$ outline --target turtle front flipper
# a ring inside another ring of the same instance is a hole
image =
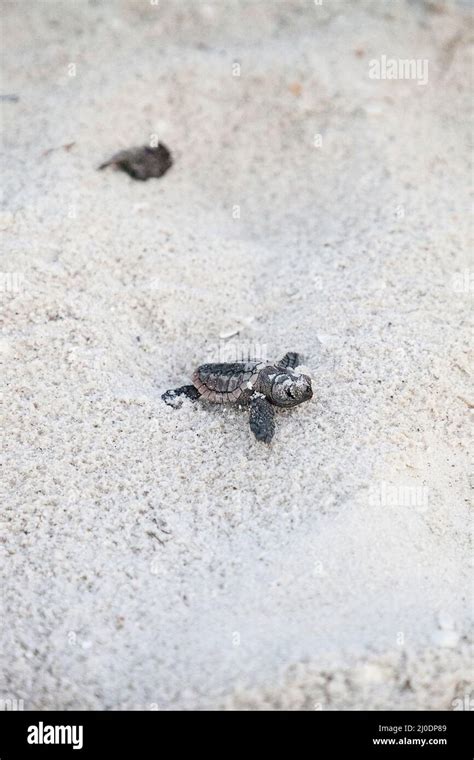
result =
[[[255,394],[250,401],[250,420],[249,418],[250,427],[257,440],[266,443],[270,443],[273,437],[275,431],[274,414],[274,410],[272,406],[264,396]]]
[[[201,395],[194,385],[187,385],[175,389],[171,389],[163,393],[161,397],[166,404],[175,408],[180,408],[182,401],[181,397],[185,397],[195,402]]]
[[[277,364],[278,367],[287,368],[293,369],[303,363],[303,357],[299,354],[295,352],[288,352]]]

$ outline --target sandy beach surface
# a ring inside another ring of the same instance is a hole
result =
[[[468,353],[473,271],[469,259],[470,28],[466,5],[442,2],[182,1],[39,1],[31,4],[3,2],[1,99],[3,188],[1,276],[4,467],[0,533],[1,568],[0,700],[15,700],[26,709],[458,709],[473,692],[469,639],[472,617],[468,460],[469,415],[473,402]],[[270,447],[253,440],[244,410],[186,402],[176,411],[161,402],[162,391],[188,382],[196,364],[258,353],[275,360],[288,350],[302,351],[313,380],[313,401],[277,415],[277,432]],[[165,177],[142,182],[98,165],[120,149],[158,140],[170,147],[175,163]],[[372,78],[370,62],[384,57],[420,62],[416,77]]]

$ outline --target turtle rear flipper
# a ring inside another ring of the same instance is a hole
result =
[[[250,427],[257,440],[269,444],[272,439],[275,431],[274,416],[274,410],[272,406],[264,396],[256,395],[250,401],[250,420],[249,418]]]
[[[181,397],[185,397],[195,402],[201,395],[194,385],[187,385],[175,389],[171,389],[163,393],[161,397],[166,404],[174,408],[179,408],[183,402]]]
[[[302,355],[295,352],[288,352],[277,364],[278,367],[287,368],[293,369],[303,363],[303,359]]]

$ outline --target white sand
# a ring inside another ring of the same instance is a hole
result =
[[[190,2],[176,1],[39,2],[6,2],[3,93],[17,93],[20,101],[0,103],[4,134],[5,201],[2,270],[7,425],[5,491],[1,517],[2,599],[0,699],[23,699],[25,709],[110,709],[131,708],[450,709],[473,688],[469,656],[471,557],[468,524],[469,303],[468,236],[469,28],[465,5],[390,2]],[[276,437],[270,449],[252,439],[245,414],[187,402],[178,412],[160,402],[162,391],[187,381],[197,363],[259,345],[273,359],[292,349],[304,350],[314,378],[314,400],[278,417]],[[175,155],[175,166],[163,179],[140,183],[114,171],[96,172],[95,167],[118,149],[148,142],[155,134]],[[429,82],[369,79],[369,61],[382,55],[429,60]]]

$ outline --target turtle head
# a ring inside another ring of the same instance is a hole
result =
[[[268,395],[269,399],[276,405],[282,407],[292,407],[311,399],[313,394],[312,391],[311,380],[308,375],[300,374],[289,368],[283,370],[280,368],[270,368],[274,371],[268,373],[269,384]]]

